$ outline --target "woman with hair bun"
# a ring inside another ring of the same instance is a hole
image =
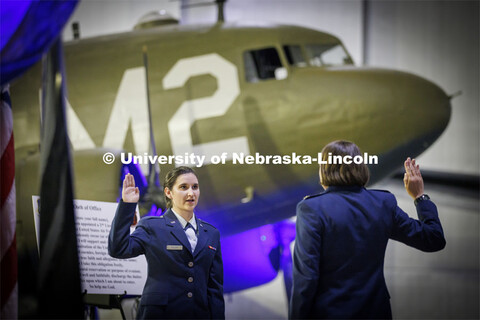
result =
[[[109,253],[113,258],[126,259],[145,254],[148,265],[148,274],[137,315],[137,319],[225,319],[223,291],[223,265],[221,252],[219,231],[211,225],[195,216],[194,210],[199,200],[200,190],[198,179],[194,170],[188,167],[179,167],[172,170],[166,175],[164,192],[168,209],[164,215],[158,217],[150,216],[141,218],[134,232],[130,236],[130,226],[139,197],[139,190],[135,185],[134,177],[128,173],[123,182],[122,199],[119,204],[110,231],[108,246]]]

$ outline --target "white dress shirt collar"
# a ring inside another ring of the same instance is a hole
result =
[[[185,219],[174,211],[172,207],[171,211],[173,212],[177,219],[181,224],[182,225],[182,229],[186,229],[185,228],[187,224],[188,223],[189,223],[193,226],[194,230],[197,230],[197,226],[196,222],[195,213],[193,213],[192,218],[187,222]]]

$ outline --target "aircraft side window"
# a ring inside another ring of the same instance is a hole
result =
[[[275,79],[279,77],[275,73],[277,69],[283,68],[278,53],[276,49],[272,47],[258,50],[253,50],[244,52],[244,60],[246,80],[249,82],[256,82],[260,80]]]
[[[310,65],[315,66],[338,66],[350,64],[353,64],[351,58],[344,49],[341,44],[320,44],[306,45],[305,48],[309,57],[309,61]]]
[[[302,53],[301,48],[299,45],[284,45],[283,48],[284,52],[289,64],[293,66],[300,67],[305,67],[307,64]]]

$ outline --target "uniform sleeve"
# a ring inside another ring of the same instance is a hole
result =
[[[416,207],[417,213],[419,220],[410,218],[402,209],[397,206],[395,200],[394,219],[394,223],[391,238],[423,251],[428,252],[433,252],[441,250],[445,247],[446,243],[441,223],[439,219],[437,209],[434,203],[429,200],[419,201]]]
[[[217,230],[218,238],[218,246],[215,255],[213,263],[210,269],[210,271],[207,292],[209,306],[212,319],[225,319],[225,306],[223,294],[223,264],[221,251],[220,236]]]
[[[109,255],[115,258],[124,259],[134,257],[144,253],[144,248],[143,243],[148,243],[148,233],[142,222],[142,218],[139,222],[134,232],[130,236],[130,227],[133,221],[133,220],[137,203],[126,203],[121,200],[117,208],[111,227],[108,240],[108,249]]]
[[[321,232],[323,228],[318,215],[303,201],[297,205],[296,235],[293,258],[293,284],[289,314],[289,319],[300,319],[307,318],[313,307],[315,294],[318,286],[319,276],[321,245]]]

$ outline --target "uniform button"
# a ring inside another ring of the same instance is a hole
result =
[[[188,282],[192,283],[194,279],[192,278],[194,277],[190,277],[186,280],[188,280]]]
[[[191,261],[192,262],[188,262],[188,266],[191,267],[195,266],[193,265],[195,264]]]
[[[192,292],[188,292],[187,295],[188,298],[192,298],[193,297],[193,293]]]

